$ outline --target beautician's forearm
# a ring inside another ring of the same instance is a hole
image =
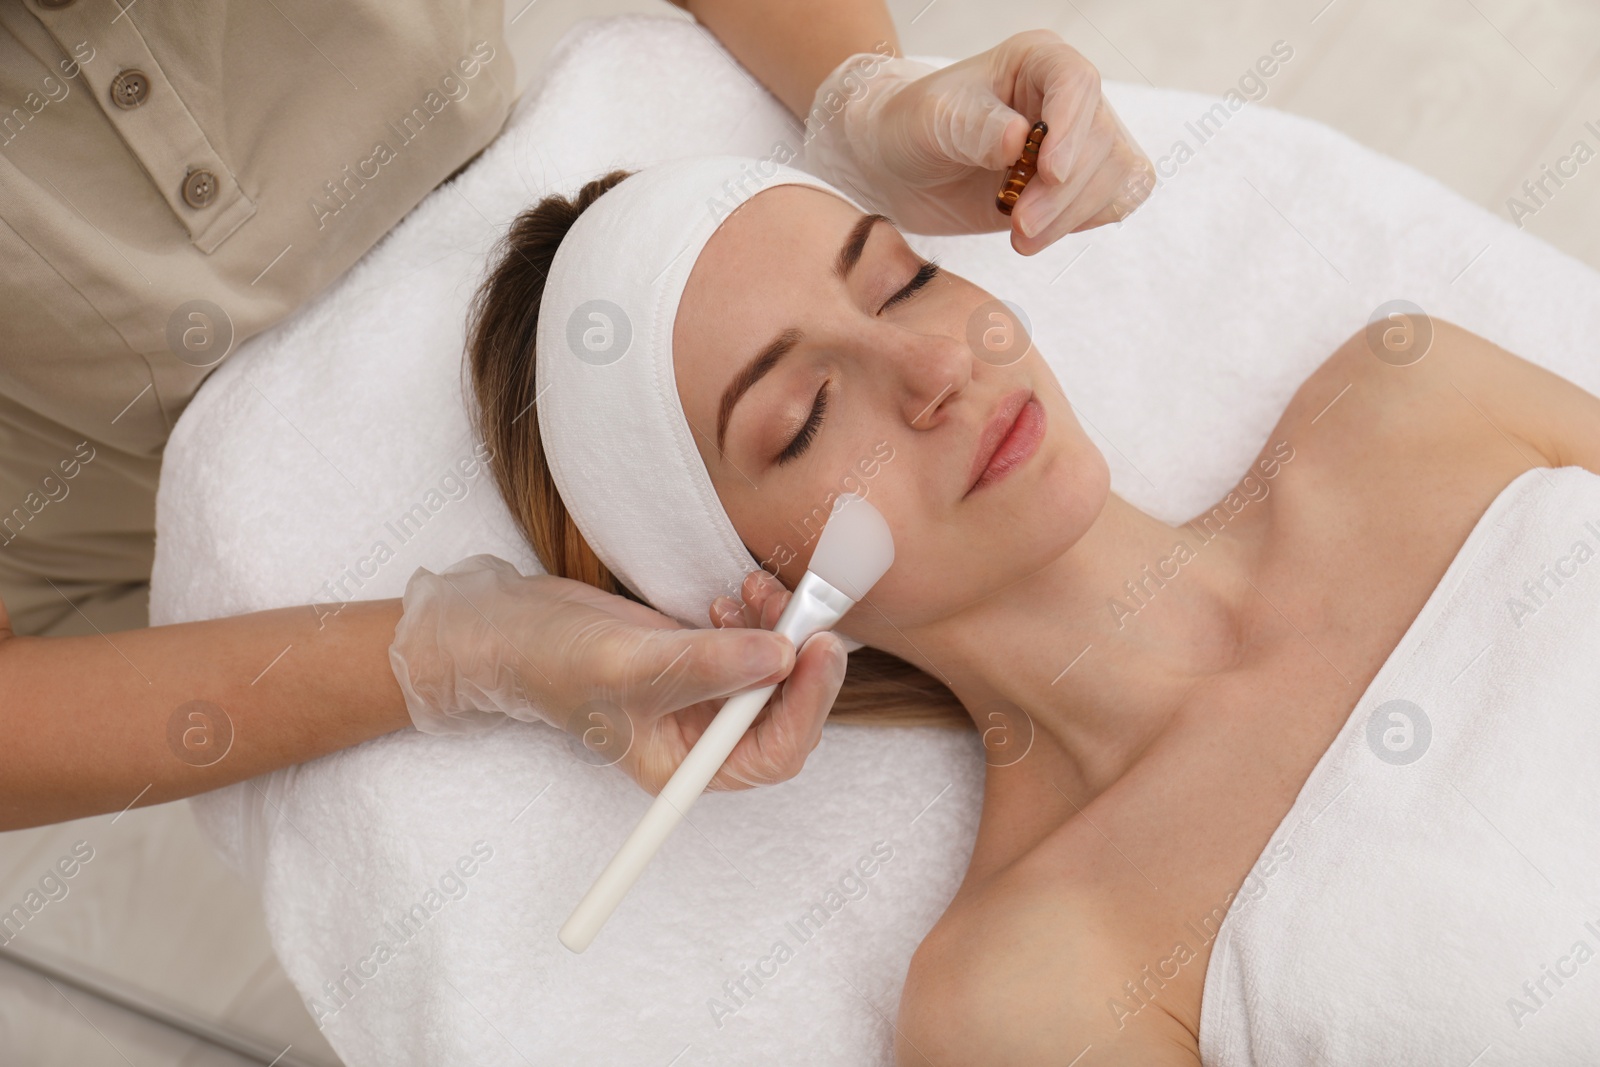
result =
[[[810,109],[816,88],[831,71],[852,54],[880,51],[883,44],[899,55],[899,44],[892,18],[882,0],[672,0],[692,14],[724,44],[726,48],[796,115],[803,118]]]
[[[410,717],[386,655],[402,610],[399,599],[347,603],[337,614],[303,605],[226,618],[81,637],[3,637],[0,649],[0,831],[51,823],[93,814],[163,802],[207,791],[288,765],[303,762],[410,725]],[[233,727],[233,742],[222,758],[209,766],[193,766],[203,759],[169,742],[169,730],[182,705],[199,699],[222,708]]]

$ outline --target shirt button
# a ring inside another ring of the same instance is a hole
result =
[[[112,102],[118,107],[125,110],[136,108],[144,103],[149,93],[150,84],[146,73],[136,69],[126,69],[117,74],[111,83],[110,94]]]
[[[203,208],[212,203],[216,196],[218,187],[217,179],[211,171],[199,168],[188,173],[183,185],[183,198],[188,205],[194,208]]]

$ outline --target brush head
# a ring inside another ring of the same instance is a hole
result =
[[[837,498],[807,569],[858,603],[891,566],[894,559],[894,543],[888,524],[875,506],[857,493],[844,493]]]

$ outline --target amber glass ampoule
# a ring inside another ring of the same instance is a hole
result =
[[[1047,129],[1047,123],[1039,121],[1032,126],[1018,161],[1008,170],[1002,187],[997,196],[996,206],[1001,213],[1010,216],[1024,189],[1037,170],[1038,153]]]

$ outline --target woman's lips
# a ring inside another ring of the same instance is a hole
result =
[[[969,489],[967,495],[1006,476],[1009,472],[1021,465],[1036,452],[1044,436],[1047,424],[1046,414],[1042,406],[1031,392],[1025,391],[1026,396],[993,453]]]

